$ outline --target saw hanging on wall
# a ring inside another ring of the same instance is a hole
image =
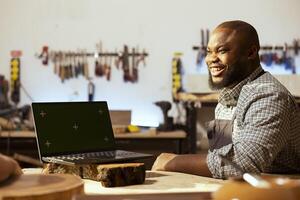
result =
[[[23,52],[19,51],[11,51],[11,55],[12,57],[10,62],[11,70],[11,90],[10,95],[11,93],[11,101],[17,104],[20,102],[20,89],[21,85],[20,80],[20,65],[21,67],[20,58]]]

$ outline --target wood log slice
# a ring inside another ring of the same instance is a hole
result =
[[[131,185],[140,184],[144,183],[145,179],[145,167],[143,163],[135,163],[111,164],[89,165],[83,165],[69,166],[60,164],[50,163],[45,166],[43,173],[46,174],[59,173],[66,174],[70,174],[77,175],[85,179],[89,179],[101,182],[102,186],[107,187],[113,187]]]

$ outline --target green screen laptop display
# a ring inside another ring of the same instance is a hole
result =
[[[109,114],[108,107],[106,102],[69,102],[65,103],[61,102],[62,103],[33,103],[32,105],[39,148],[41,156],[47,156],[56,155],[62,153],[87,152],[94,151],[113,150],[115,149],[115,145],[112,127]]]

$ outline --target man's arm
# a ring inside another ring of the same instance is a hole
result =
[[[246,172],[256,173],[265,172],[271,167],[272,163],[284,146],[285,146],[289,136],[289,125],[291,113],[288,100],[289,96],[285,93],[268,91],[268,89],[262,88],[266,91],[257,91],[254,93],[249,93],[247,97],[243,99],[243,105],[236,111],[237,117],[237,130],[234,131],[232,139],[233,142],[221,148],[209,152],[207,158],[208,167],[215,178],[227,178],[231,176],[241,175],[241,173],[234,168],[232,166],[222,162],[219,155],[222,155],[236,164]]]
[[[159,170],[174,171],[195,174],[205,176],[212,176],[216,178],[227,178],[231,176],[241,175],[240,172],[235,169],[230,165],[224,164],[219,156],[222,155],[238,165],[245,171],[255,173],[264,172],[266,168],[270,166],[272,162],[285,144],[288,136],[288,127],[290,112],[291,112],[288,107],[287,95],[283,93],[259,93],[249,96],[246,103],[245,110],[238,113],[236,113],[242,115],[243,121],[243,126],[234,134],[236,134],[233,138],[233,143],[227,145],[221,148],[209,152],[205,160],[206,156],[196,155],[186,155],[164,154],[158,157],[153,166],[152,170]]]
[[[9,157],[4,155],[0,154],[0,182],[8,178],[9,176],[20,175],[22,174],[22,171],[19,165],[16,161]]]
[[[206,153],[205,155],[197,154],[189,154],[181,155],[166,153],[162,153],[162,154],[158,156],[152,167],[152,170],[169,171],[179,172],[198,175],[203,176],[211,177],[211,174],[206,163]]]

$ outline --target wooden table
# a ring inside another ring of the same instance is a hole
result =
[[[180,154],[183,153],[184,145],[185,140],[187,136],[186,132],[179,130],[174,131],[166,132],[157,132],[156,134],[150,131],[141,132],[137,133],[131,133],[115,134],[115,140],[117,149],[119,149],[144,153],[149,153],[154,155],[154,157],[149,159],[145,159],[138,161],[145,163],[147,169],[151,169],[151,167],[156,158],[156,156],[163,152],[174,153]],[[32,157],[32,158],[39,159],[37,146],[35,137],[35,132],[31,131],[0,131],[0,152],[8,155],[12,156],[16,153]],[[33,167],[30,165],[26,165],[23,167]]]
[[[187,197],[186,195],[192,196],[196,194],[199,198],[199,194],[200,195],[206,198],[203,199],[211,199],[211,193],[215,191],[220,188],[225,181],[216,179],[181,173],[160,171],[146,171],[146,179],[144,184],[127,186],[121,187],[107,188],[103,187],[100,182],[93,181],[84,179],[84,190],[86,195],[97,195],[83,198],[105,199],[112,195],[114,195],[112,199],[114,198],[119,199],[125,197],[130,197],[129,195],[133,195],[132,198],[135,195],[143,195],[148,194],[153,197],[163,194],[167,197],[170,196],[166,194],[170,194],[172,196],[178,196]],[[41,170],[35,169],[24,169],[24,174],[31,174],[40,173]]]
[[[206,192],[202,192],[184,193],[180,192],[182,193],[174,193],[150,194],[139,194],[119,195],[77,195],[74,200],[212,200],[213,198],[211,193]]]

